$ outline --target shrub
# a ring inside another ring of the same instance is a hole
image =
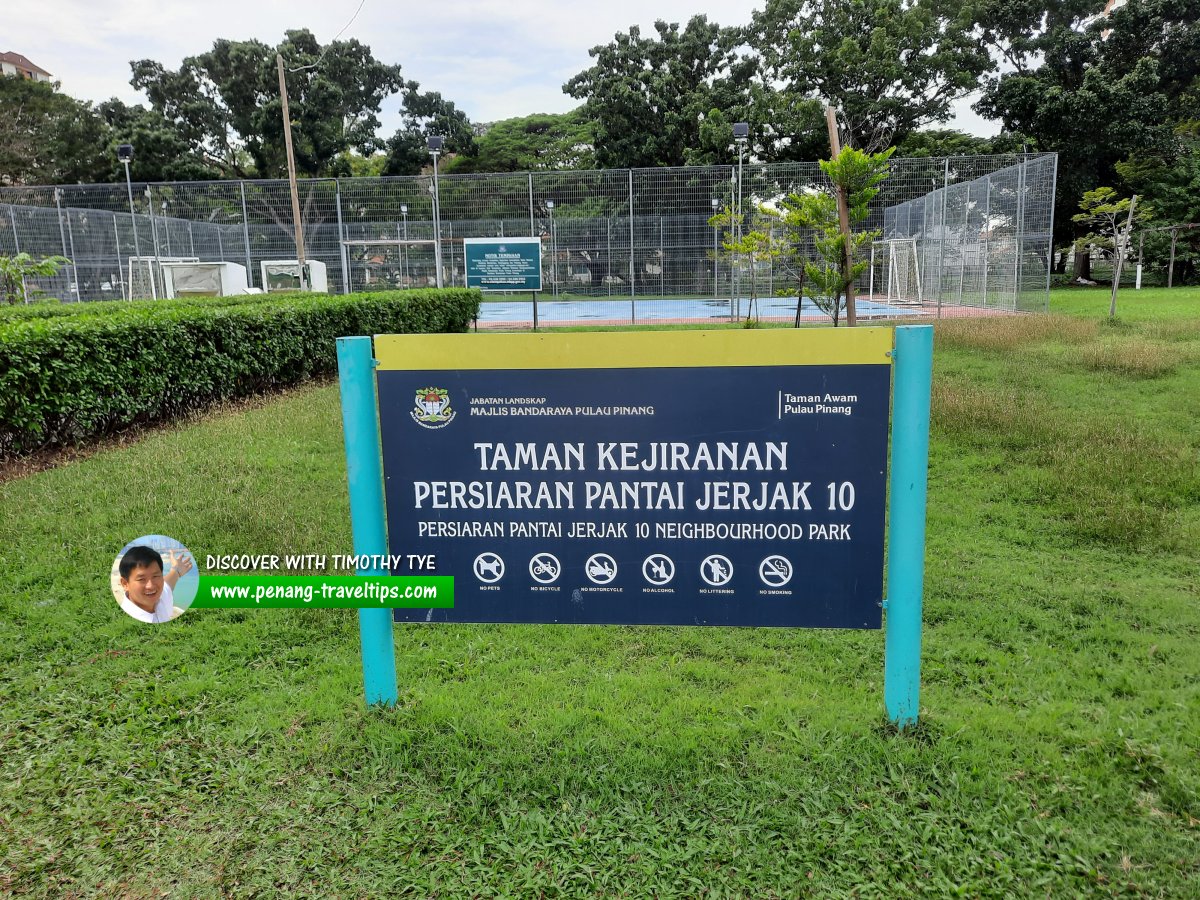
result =
[[[55,303],[38,302],[18,305],[0,305],[0,329],[13,322],[29,319],[63,316],[84,316],[111,315],[142,309],[152,309],[161,310],[199,306],[207,308],[273,303],[282,300],[296,297],[327,296],[294,292],[296,293],[245,294],[224,297],[196,298],[114,300]]]
[[[79,443],[127,428],[200,410],[214,402],[290,385],[336,372],[336,337],[385,333],[464,332],[478,311],[479,292],[461,288],[337,296],[308,294],[260,296],[258,300],[224,304],[198,300],[126,305],[105,314],[83,314],[30,318],[0,324],[0,456],[10,456],[42,447]]]

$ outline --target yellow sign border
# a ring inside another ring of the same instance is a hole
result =
[[[648,368],[670,368],[702,366],[750,367],[754,366],[891,364],[894,327],[638,332],[480,333],[475,334],[375,335],[374,354],[380,371]]]

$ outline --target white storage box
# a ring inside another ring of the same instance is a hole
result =
[[[167,298],[202,296],[229,296],[246,294],[248,290],[245,267],[236,263],[223,262],[162,263],[165,292]]]
[[[296,291],[300,291],[299,266],[298,260],[265,260],[261,262],[262,286],[267,293]],[[309,291],[313,292],[328,293],[327,267],[322,261],[307,259],[305,263]]]

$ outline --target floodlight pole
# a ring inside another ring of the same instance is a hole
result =
[[[741,242],[743,231],[742,217],[743,203],[743,162],[745,147],[748,140],[748,123],[734,123],[734,138],[738,145],[738,175],[737,208],[735,226],[735,244],[738,249],[736,256],[736,269],[740,269],[741,263]],[[740,319],[740,284],[739,286],[739,294],[736,299],[736,318]]]
[[[844,272],[847,278],[846,289],[846,325],[853,328],[857,324],[855,296],[853,282],[849,277],[852,267],[851,235],[848,210],[848,199],[843,187],[835,185],[840,226],[844,244]],[[828,104],[825,109],[831,152],[831,161],[840,155],[841,149],[835,110]]]
[[[294,231],[299,273],[300,291],[308,290],[303,230],[299,200],[291,128],[289,105],[284,66],[282,55],[277,53],[276,57],[281,100],[288,174],[294,225]]]
[[[127,184],[128,198],[134,242],[135,258],[140,259],[141,255],[131,183],[130,166],[133,150],[132,145],[122,145],[118,149],[119,156],[124,166]],[[129,294],[127,299],[132,300],[133,281],[131,277],[129,285]]]

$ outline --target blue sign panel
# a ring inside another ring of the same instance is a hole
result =
[[[890,364],[559,369],[379,370],[378,383],[389,549],[395,557],[436,555],[437,573],[456,576],[454,609],[395,610],[400,621],[616,623],[879,628],[881,617]]]
[[[541,258],[541,241],[535,237],[515,237],[511,238],[468,238],[463,241],[467,286],[485,291],[542,291]]]

